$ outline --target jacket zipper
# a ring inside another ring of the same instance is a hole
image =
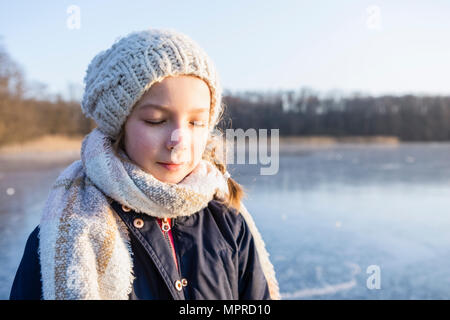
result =
[[[168,244],[170,250],[171,250],[178,273],[180,280],[181,278],[181,272],[179,264],[177,260],[175,249],[170,239],[169,232],[171,230],[171,226],[167,218],[163,218],[161,221],[161,228],[163,235],[165,239]]]

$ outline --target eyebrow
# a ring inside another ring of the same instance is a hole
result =
[[[139,107],[139,110],[150,108],[158,109],[165,112],[170,112],[169,107],[155,104],[147,103],[148,104],[144,104]],[[205,112],[210,110],[207,108],[196,108],[191,110],[190,109],[189,113],[200,113]]]

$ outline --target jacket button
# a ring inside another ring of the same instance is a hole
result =
[[[187,279],[183,278],[181,281],[183,287],[185,287],[189,284],[188,283]]]
[[[128,212],[132,210],[128,207],[124,205],[122,205],[122,209],[124,212]]]
[[[143,227],[144,223],[144,221],[140,218],[135,218],[137,219],[134,219],[133,224],[136,228],[140,228],[139,229]]]
[[[180,280],[176,280],[175,282],[175,286],[176,290],[181,291],[183,286],[181,281]]]

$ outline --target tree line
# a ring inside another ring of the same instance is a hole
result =
[[[255,92],[233,92],[225,90],[223,100],[225,109],[222,120],[219,125],[222,129],[228,128],[257,129],[279,129],[280,136],[333,136],[337,137],[352,136],[394,136],[404,141],[450,141],[450,96],[405,95],[401,96],[387,95],[374,97],[369,95],[322,95],[307,88],[302,88],[297,91]],[[88,133],[95,127],[95,123],[82,114],[79,99],[63,99],[61,95],[49,96],[42,93],[38,96],[30,94],[30,86],[26,83],[23,71],[0,44],[0,145],[21,142],[47,134],[60,134],[70,136],[83,136]]]
[[[278,128],[280,136],[332,136],[336,137],[359,136],[365,137],[374,136],[394,136],[403,141],[450,141],[450,96],[424,96],[410,95],[396,96],[388,95],[375,97],[356,94],[348,96],[328,97],[322,97],[311,90],[303,89],[299,90],[302,94],[293,95],[292,92],[263,93],[253,92],[225,95],[224,100],[226,105],[225,118],[232,119],[223,126],[246,129],[251,128]]]
[[[46,86],[41,85],[35,88],[26,83],[24,73],[20,67],[10,56],[6,51],[4,47],[0,45],[0,145],[12,144],[18,142],[23,142],[43,135],[52,134],[58,134],[70,136],[86,135],[95,125],[92,120],[88,119],[81,113],[80,102],[73,99],[63,99],[61,95],[51,96],[42,92]],[[29,95],[32,90],[37,91],[36,95]]]

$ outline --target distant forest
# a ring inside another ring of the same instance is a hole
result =
[[[252,128],[279,128],[279,136],[330,136],[337,137],[360,136],[394,136],[403,141],[450,141],[450,96],[422,96],[414,95],[392,96],[388,95],[375,97],[356,94],[347,97],[337,96],[322,97],[308,89],[302,89],[297,92],[260,93],[254,92],[248,92],[237,95],[227,95],[223,98],[227,106],[225,116],[231,118],[232,127],[245,129]]]
[[[346,96],[322,96],[310,89],[301,88],[297,91],[255,92],[235,92],[225,91],[223,101],[226,107],[220,126],[221,128],[264,129],[279,129],[280,136],[332,136],[337,137],[360,136],[395,136],[404,141],[450,141],[450,96],[425,96],[421,95],[385,96],[375,97],[357,94]],[[43,94],[44,86],[40,90],[27,85],[23,71],[0,44],[0,145],[21,142],[47,134],[62,134],[70,136],[86,135],[95,127],[95,123],[82,114],[79,101],[75,99],[63,99],[61,95],[53,96]]]

